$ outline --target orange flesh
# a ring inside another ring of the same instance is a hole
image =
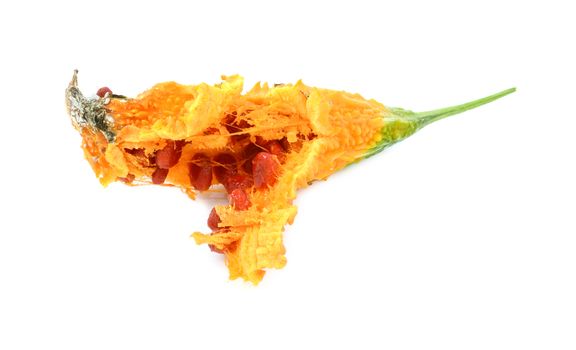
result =
[[[296,196],[296,191],[315,180],[325,179],[334,172],[359,159],[380,140],[380,131],[383,125],[382,117],[388,113],[385,107],[376,101],[363,99],[360,95],[309,87],[300,82],[271,88],[257,83],[247,94],[242,94],[242,77],[232,75],[216,86],[204,84],[193,86],[180,85],[172,82],[159,84],[132,100],[112,99],[106,106],[115,121],[116,142],[108,144],[103,136],[84,129],[82,133],[85,155],[103,185],[119,180],[131,184],[152,183],[152,176],[160,163],[164,167],[170,166],[164,184],[179,187],[194,199],[197,190],[192,184],[199,175],[191,175],[191,168],[205,166],[204,174],[210,171],[212,185],[240,178],[250,180],[240,185],[247,195],[250,206],[241,210],[230,205],[216,206],[216,211],[220,219],[219,228],[213,235],[196,232],[192,235],[198,244],[208,244],[225,255],[231,279],[241,277],[256,284],[261,280],[267,268],[282,268],[286,263],[282,235],[285,225],[292,223],[297,211],[292,202]],[[280,165],[273,171],[274,179],[261,188],[254,187],[254,175],[251,161],[261,151],[270,152]],[[164,154],[175,142],[182,148],[179,158]],[[172,167],[172,159],[178,160]]]

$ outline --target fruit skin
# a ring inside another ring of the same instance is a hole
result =
[[[222,83],[212,86],[204,84],[186,86],[171,82],[159,84],[132,99],[113,95],[94,101],[85,98],[78,90],[76,74],[66,92],[68,108],[74,125],[82,135],[85,156],[103,186],[115,181],[134,183],[155,183],[180,187],[193,199],[197,191],[213,191],[212,185],[220,183],[230,195],[231,205],[217,205],[210,216],[209,224],[214,232],[206,234],[197,232],[192,234],[198,244],[207,244],[215,251],[224,253],[231,279],[242,278],[255,284],[259,283],[268,268],[281,268],[286,264],[285,251],[282,239],[285,225],[292,223],[297,211],[293,203],[298,190],[317,180],[325,179],[338,170],[380,152],[391,145],[406,138],[429,123],[492,101],[514,91],[513,89],[462,105],[423,113],[416,113],[397,108],[388,108],[374,100],[366,99],[359,95],[307,86],[301,82],[271,88],[257,83],[247,94],[242,94],[242,78],[238,76],[225,77]]]

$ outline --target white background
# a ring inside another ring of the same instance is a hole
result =
[[[283,2],[133,2],[101,1],[64,3],[19,1],[0,5],[1,170],[0,175],[0,349],[295,349],[299,348],[410,349],[575,349],[576,345],[575,105],[574,12],[567,1],[405,1],[394,4],[379,1]],[[152,187],[132,188],[116,184],[101,188],[80,150],[80,138],[66,117],[63,93],[75,67],[80,69],[80,87],[89,95],[105,84],[116,92],[132,96],[167,79],[189,84],[219,82],[220,74],[244,74],[247,88],[257,81],[293,82],[301,78],[309,85],[357,92],[386,104],[420,111],[456,104],[516,86],[519,92],[484,107],[430,126],[402,143],[299,193],[299,215],[285,231],[288,266],[269,272],[258,288],[240,281],[229,282],[223,260],[189,238],[194,230],[204,230],[211,201],[191,201],[179,191]]]

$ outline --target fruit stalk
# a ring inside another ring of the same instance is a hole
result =
[[[390,108],[391,113],[384,116],[384,125],[381,131],[381,140],[364,155],[364,159],[370,157],[382,151],[392,145],[410,136],[425,126],[442,119],[473,109],[501,98],[516,91],[516,88],[511,88],[489,96],[458,105],[424,112],[415,112],[399,108]]]

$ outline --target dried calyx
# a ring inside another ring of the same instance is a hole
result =
[[[66,91],[66,104],[68,113],[75,128],[79,131],[84,128],[88,128],[95,133],[99,132],[103,134],[108,142],[114,142],[116,137],[115,133],[113,132],[114,120],[107,112],[105,106],[108,101],[107,98],[86,98],[78,88],[77,77],[78,70],[75,70],[71,81]]]

